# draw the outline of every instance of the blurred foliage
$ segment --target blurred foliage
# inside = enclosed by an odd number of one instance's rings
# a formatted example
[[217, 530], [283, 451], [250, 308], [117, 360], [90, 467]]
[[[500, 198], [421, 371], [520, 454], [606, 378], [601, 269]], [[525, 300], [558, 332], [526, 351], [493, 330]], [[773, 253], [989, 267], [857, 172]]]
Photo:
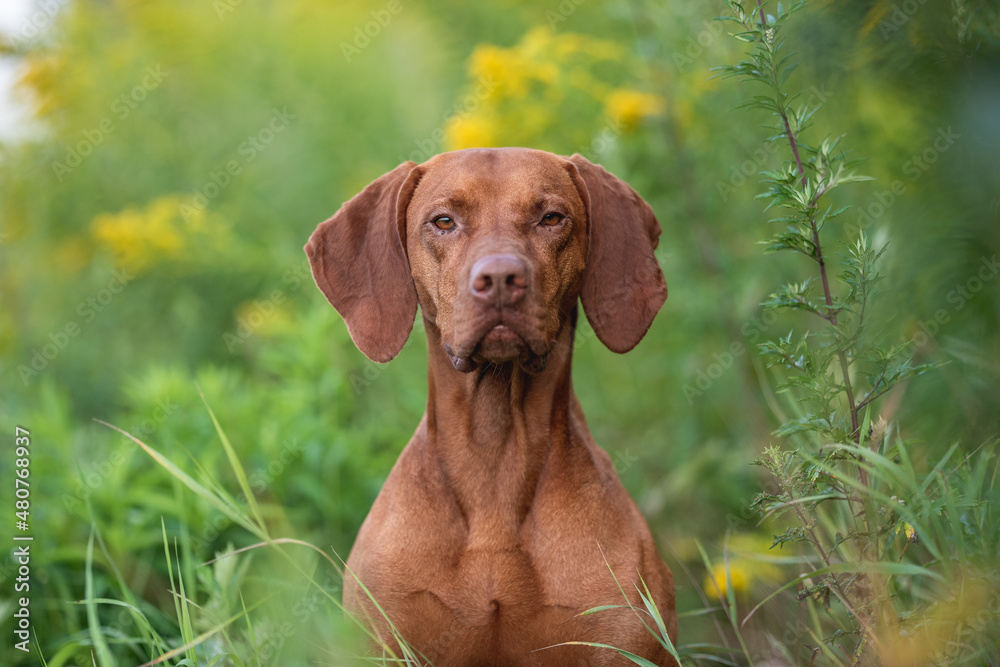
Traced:
[[[188, 596], [220, 617], [272, 591], [257, 637], [289, 637], [279, 620], [292, 608], [297, 640], [270, 644], [279, 663], [329, 660], [337, 639], [322, 634], [335, 610], [324, 594], [329, 568], [317, 559], [311, 584], [275, 556], [254, 551], [231, 572], [197, 565], [232, 546], [248, 546], [255, 538], [185, 489], [129, 440], [91, 420], [97, 417], [129, 430], [194, 476], [239, 491], [196, 384], [237, 450], [273, 535], [294, 536], [345, 555], [369, 505], [424, 409], [424, 341], [418, 329], [400, 357], [385, 367], [370, 363], [353, 347], [343, 324], [313, 285], [301, 248], [314, 226], [370, 181], [402, 161], [473, 143], [526, 144], [566, 154], [581, 152], [629, 182], [651, 203], [664, 229], [658, 254], [672, 294], [643, 344], [623, 358], [606, 351], [586, 327], [580, 331], [574, 382], [592, 429], [647, 517], [677, 577], [680, 611], [701, 607], [708, 583], [696, 539], [718, 556], [730, 530], [742, 579], [730, 580], [740, 609], [767, 596], [791, 572], [747, 507], [762, 482], [754, 461], [779, 423], [756, 344], [789, 331], [792, 321], [761, 308], [773, 285], [798, 279], [794, 262], [761, 256], [757, 175], [781, 162], [752, 127], [766, 119], [737, 107], [754, 91], [713, 81], [711, 67], [739, 60], [739, 46], [714, 19], [723, 4], [604, 0], [533, 3], [239, 1], [72, 0], [31, 39], [9, 35], [0, 54], [22, 69], [20, 93], [36, 117], [21, 139], [0, 144], [0, 365], [4, 432], [18, 424], [32, 430], [33, 615], [48, 665], [93, 664], [84, 598], [88, 569], [94, 595], [132, 601], [162, 637], [182, 638], [164, 546], [175, 549]], [[843, 254], [859, 229], [888, 250], [882, 259], [889, 296], [878, 303], [887, 333], [914, 343], [918, 362], [949, 362], [911, 384], [896, 416], [916, 467], [926, 474], [956, 441], [968, 453], [1000, 429], [1000, 292], [995, 265], [1000, 248], [1000, 26], [996, 2], [904, 3], [845, 0], [813, 3], [790, 22], [785, 36], [803, 64], [789, 80], [822, 110], [815, 133], [847, 132], [876, 180], [831, 203], [855, 206], [829, 227], [831, 252]], [[153, 658], [130, 641], [141, 623], [109, 606], [94, 610], [114, 640], [109, 649], [126, 665]], [[719, 636], [710, 618], [695, 613], [681, 620], [682, 644]], [[1, 564], [0, 629], [10, 637], [10, 552]], [[781, 634], [786, 618], [763, 607], [750, 625]], [[321, 611], [297, 619], [302, 596]], [[92, 525], [96, 536], [91, 569], [86, 566]], [[10, 458], [0, 459], [0, 474], [9, 480]], [[253, 644], [245, 627], [232, 641]], [[970, 600], [988, 610], [995, 600]]]

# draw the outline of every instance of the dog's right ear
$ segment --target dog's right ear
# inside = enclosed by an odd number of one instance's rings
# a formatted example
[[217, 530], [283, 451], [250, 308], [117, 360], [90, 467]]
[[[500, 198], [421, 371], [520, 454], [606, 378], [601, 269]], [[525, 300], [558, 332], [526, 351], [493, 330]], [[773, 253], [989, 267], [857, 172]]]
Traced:
[[387, 362], [398, 354], [409, 336], [416, 315], [417, 299], [404, 246], [406, 209], [422, 173], [415, 163], [409, 160], [377, 179], [346, 203], [330, 218], [317, 227], [305, 247], [316, 284], [345, 320], [352, 339], [358, 348], [374, 362]]

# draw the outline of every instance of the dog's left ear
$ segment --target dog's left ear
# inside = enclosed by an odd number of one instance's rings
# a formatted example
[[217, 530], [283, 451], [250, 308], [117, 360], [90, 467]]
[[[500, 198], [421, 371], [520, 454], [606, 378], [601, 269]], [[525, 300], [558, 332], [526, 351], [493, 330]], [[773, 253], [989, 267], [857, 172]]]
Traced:
[[589, 245], [581, 297], [585, 314], [598, 337], [612, 352], [623, 353], [635, 347], [645, 334], [667, 297], [667, 288], [664, 277], [654, 254], [662, 230], [650, 206], [627, 184], [579, 154], [574, 154], [569, 160], [567, 168], [587, 208]]

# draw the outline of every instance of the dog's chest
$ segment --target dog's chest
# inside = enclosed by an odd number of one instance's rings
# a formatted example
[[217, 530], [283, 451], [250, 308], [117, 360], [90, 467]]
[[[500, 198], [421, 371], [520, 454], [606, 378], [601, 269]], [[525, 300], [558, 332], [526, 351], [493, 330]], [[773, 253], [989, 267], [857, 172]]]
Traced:
[[[588, 664], [583, 659], [562, 663], [562, 657], [577, 656], [578, 646], [539, 651], [543, 647], [591, 637], [613, 637], [614, 611], [580, 617], [581, 612], [602, 605], [622, 604], [622, 598], [609, 569], [609, 563], [620, 576], [635, 570], [630, 538], [621, 532], [627, 517], [612, 509], [603, 490], [600, 498], [592, 497], [598, 487], [577, 468], [574, 483], [557, 488], [541, 483], [527, 516], [498, 508], [495, 513], [465, 513], [457, 502], [441, 502], [446, 495], [434, 475], [420, 466], [408, 467], [414, 460], [405, 452], [398, 473], [423, 481], [419, 492], [384, 494], [372, 509], [379, 522], [362, 528], [355, 554], [363, 580], [402, 634], [436, 665], [521, 665]], [[554, 506], [591, 508], [588, 512], [554, 510]]]
[[[471, 521], [461, 531], [453, 528], [462, 524], [460, 517], [443, 518], [437, 525], [450, 525], [454, 530], [446, 532], [413, 532], [408, 540], [409, 554], [397, 554], [397, 570], [402, 574], [399, 583], [416, 594], [424, 590], [464, 624], [473, 627], [491, 624], [516, 624], [527, 621], [545, 611], [559, 610], [560, 621], [593, 606], [606, 604], [619, 595], [605, 561], [606, 555], [612, 558], [618, 545], [605, 545], [606, 553], [602, 553], [597, 535], [584, 517], [563, 520], [559, 529], [529, 517], [519, 525], [501, 518]], [[408, 560], [435, 564], [403, 575], [398, 564]]]
[[530, 616], [547, 603], [543, 577], [527, 554], [515, 547], [509, 550], [499, 550], [478, 548], [463, 550], [451, 566], [443, 569], [429, 588], [447, 608], [467, 625], [474, 627], [503, 621], [516, 622]]
[[537, 567], [533, 556], [520, 547], [502, 549], [479, 546], [451, 554], [422, 586], [413, 586], [402, 607], [408, 607], [405, 618], [418, 619], [419, 633], [426, 638], [420, 642], [422, 651], [437, 664], [479, 664], [486, 665], [537, 664], [552, 664], [553, 651], [534, 652], [538, 649], [582, 637], [581, 624], [573, 617], [583, 609], [556, 605], [550, 590], [553, 582], [546, 569]]

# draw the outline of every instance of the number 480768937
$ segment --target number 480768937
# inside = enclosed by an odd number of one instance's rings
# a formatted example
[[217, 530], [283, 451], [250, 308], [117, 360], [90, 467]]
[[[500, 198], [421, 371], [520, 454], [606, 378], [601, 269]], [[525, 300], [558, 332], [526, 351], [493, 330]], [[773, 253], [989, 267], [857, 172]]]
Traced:
[[30, 452], [30, 434], [28, 430], [18, 426], [15, 430], [15, 474], [16, 516], [18, 520], [18, 527], [26, 531], [30, 505], [29, 497], [30, 493], [29, 484], [27, 480], [29, 476]]

